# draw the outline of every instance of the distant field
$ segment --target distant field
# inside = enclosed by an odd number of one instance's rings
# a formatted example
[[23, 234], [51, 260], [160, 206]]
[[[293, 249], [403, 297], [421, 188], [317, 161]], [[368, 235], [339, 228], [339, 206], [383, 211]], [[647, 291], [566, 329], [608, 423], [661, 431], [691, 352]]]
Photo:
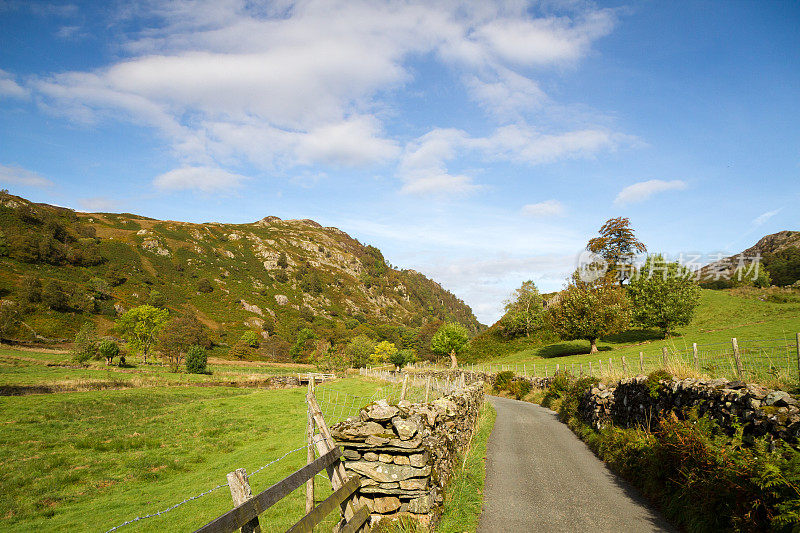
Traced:
[[[224, 482], [226, 473], [243, 466], [249, 472], [304, 444], [305, 414], [304, 388], [265, 390], [224, 387], [149, 387], [118, 390], [2, 397], [3, 425], [0, 438], [0, 529], [6, 531], [104, 531], [127, 520], [164, 509]], [[163, 515], [127, 526], [120, 531], [192, 530], [231, 508], [231, 497], [226, 486]], [[269, 529], [286, 530], [303, 514], [303, 492], [301, 488], [262, 516]], [[260, 491], [306, 463], [305, 449], [294, 453], [250, 478], [254, 491]], [[332, 392], [368, 397], [385, 384], [352, 377], [320, 386]], [[328, 481], [319, 476], [318, 499], [330, 494]]]
[[700, 304], [692, 324], [678, 329], [677, 335], [667, 339], [661, 339], [657, 331], [631, 330], [622, 334], [601, 339], [598, 345], [600, 352], [589, 357], [589, 343], [585, 341], [568, 341], [518, 351], [499, 357], [480, 365], [476, 364], [476, 368], [489, 368], [489, 364], [522, 372], [523, 366], [530, 375], [535, 363], [537, 375], [544, 375], [545, 367], [551, 375], [558, 363], [560, 367], [583, 364], [586, 372], [590, 361], [597, 369], [599, 360], [606, 367], [608, 358], [612, 357], [617, 370], [621, 370], [621, 357], [625, 356], [629, 367], [638, 366], [639, 351], [643, 351], [651, 369], [659, 361], [662, 347], [666, 346], [671, 354], [683, 353], [684, 358], [691, 353], [692, 343], [700, 344], [701, 357], [706, 356], [709, 369], [728, 374], [734, 371], [731, 359], [714, 362], [726, 352], [731, 352], [731, 338], [736, 337], [742, 349], [753, 348], [752, 354], [758, 354], [759, 373], [770, 365], [788, 369], [788, 375], [774, 377], [798, 383], [795, 346], [796, 333], [800, 331], [800, 302], [778, 303], [759, 300], [755, 293], [739, 295], [730, 291], [702, 290]]
[[0, 386], [47, 386], [72, 390], [162, 385], [188, 385], [192, 384], [236, 382], [264, 379], [269, 375], [314, 371], [314, 366], [306, 365], [231, 361], [212, 359], [209, 364], [210, 375], [174, 373], [166, 366], [159, 363], [145, 365], [133, 358], [129, 358], [129, 367], [121, 368], [115, 365], [108, 366], [103, 362], [94, 361], [86, 368], [71, 363], [69, 354], [47, 351], [20, 350], [13, 348], [0, 348]]

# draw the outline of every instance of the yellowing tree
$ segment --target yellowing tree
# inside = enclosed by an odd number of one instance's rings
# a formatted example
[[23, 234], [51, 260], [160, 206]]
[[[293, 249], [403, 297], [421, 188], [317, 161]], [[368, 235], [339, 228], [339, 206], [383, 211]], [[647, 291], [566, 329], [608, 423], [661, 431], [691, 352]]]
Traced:
[[629, 277], [626, 272], [631, 268], [635, 254], [646, 252], [646, 246], [635, 237], [634, 231], [630, 226], [630, 220], [624, 216], [610, 219], [604, 223], [600, 230], [600, 236], [590, 239], [587, 246], [588, 250], [603, 257], [608, 264], [609, 272], [617, 275], [620, 284]]
[[398, 351], [394, 343], [386, 341], [380, 341], [375, 347], [371, 359], [375, 363], [387, 362], [392, 355]]

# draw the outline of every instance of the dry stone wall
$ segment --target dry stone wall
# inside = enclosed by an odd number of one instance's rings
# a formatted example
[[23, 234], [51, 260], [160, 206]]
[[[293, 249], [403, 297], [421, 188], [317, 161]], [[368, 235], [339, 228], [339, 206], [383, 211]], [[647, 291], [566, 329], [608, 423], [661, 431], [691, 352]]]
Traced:
[[414, 403], [403, 401], [391, 406], [383, 399], [360, 410], [360, 416], [332, 426], [331, 433], [343, 451], [345, 469], [362, 477], [362, 485], [358, 492], [371, 511], [372, 525], [383, 519], [409, 515], [427, 527], [436, 522], [441, 514], [444, 489], [455, 471], [457, 454], [467, 448], [484, 398], [483, 382], [478, 381], [449, 395], [427, 403]]
[[650, 381], [644, 375], [620, 381], [616, 386], [598, 385], [587, 392], [580, 402], [579, 411], [585, 422], [598, 429], [611, 422], [624, 427], [640, 426], [651, 427], [655, 422], [671, 412], [683, 418], [692, 410], [696, 410], [698, 416], [707, 415], [716, 421], [727, 431], [733, 431], [734, 424], [742, 425], [744, 436], [778, 438], [797, 446], [800, 435], [800, 405], [797, 400], [785, 391], [767, 389], [759, 385], [724, 379], [678, 379]]

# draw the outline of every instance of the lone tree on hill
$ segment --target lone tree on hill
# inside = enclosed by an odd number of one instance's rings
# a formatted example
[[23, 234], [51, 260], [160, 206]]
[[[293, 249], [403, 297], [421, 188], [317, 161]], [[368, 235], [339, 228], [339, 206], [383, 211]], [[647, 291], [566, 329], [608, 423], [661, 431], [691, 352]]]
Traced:
[[692, 319], [696, 308], [699, 304], [700, 288], [692, 278], [692, 272], [676, 262], [667, 262], [660, 254], [648, 256], [644, 265], [632, 279], [628, 287], [628, 293], [634, 309], [634, 319], [640, 326], [659, 328], [665, 337], [674, 331], [675, 327], [688, 325]]
[[451, 362], [451, 368], [457, 368], [457, 364], [456, 354], [463, 350], [469, 342], [469, 331], [459, 323], [449, 322], [443, 325], [434, 335], [431, 341], [431, 348], [433, 352], [439, 355], [449, 355]]
[[631, 269], [635, 254], [646, 252], [646, 246], [635, 237], [634, 231], [630, 226], [630, 220], [625, 217], [618, 217], [607, 220], [600, 229], [600, 236], [590, 239], [586, 249], [601, 256], [607, 261], [610, 273], [616, 275], [621, 286], [624, 280], [628, 278], [627, 271]]
[[575, 272], [567, 286], [547, 309], [547, 318], [554, 331], [566, 340], [583, 339], [589, 340], [591, 344], [590, 354], [598, 352], [597, 341], [602, 336], [622, 332], [630, 322], [630, 305], [624, 289], [614, 284], [612, 276], [608, 275], [592, 281], [582, 281], [579, 272]]
[[501, 320], [504, 331], [510, 335], [516, 335], [524, 332], [525, 336], [529, 337], [531, 332], [542, 325], [542, 319], [544, 311], [542, 298], [533, 281], [527, 280], [511, 296], [505, 303], [505, 309], [506, 313]]
[[145, 363], [150, 349], [155, 343], [162, 328], [169, 318], [169, 312], [165, 309], [159, 309], [149, 305], [143, 305], [131, 309], [124, 313], [117, 321], [116, 327], [129, 343], [132, 349], [137, 352], [141, 352]]

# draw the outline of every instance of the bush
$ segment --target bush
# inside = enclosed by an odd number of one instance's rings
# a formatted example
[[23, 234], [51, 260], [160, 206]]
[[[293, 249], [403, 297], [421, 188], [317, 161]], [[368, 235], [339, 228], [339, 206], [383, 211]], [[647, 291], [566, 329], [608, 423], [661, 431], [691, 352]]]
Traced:
[[229, 350], [228, 355], [231, 358], [245, 360], [250, 360], [253, 356], [253, 352], [249, 345], [240, 338], [233, 347]]
[[99, 355], [106, 359], [106, 364], [108, 365], [112, 364], [114, 358], [118, 356], [120, 352], [119, 346], [114, 340], [107, 339], [100, 342], [97, 349]]
[[559, 371], [554, 376], [542, 400], [541, 405], [550, 408], [555, 400], [561, 399], [572, 386], [572, 375], [565, 371]]
[[562, 400], [559, 409], [559, 417], [563, 422], [568, 423], [573, 418], [578, 417], [578, 409], [581, 399], [585, 394], [599, 383], [599, 379], [595, 377], [590, 377], [586, 376], [575, 380], [561, 397]]
[[519, 400], [525, 397], [532, 389], [532, 384], [528, 380], [520, 378], [516, 378], [511, 384], [510, 392], [514, 394], [515, 398]]
[[213, 292], [214, 288], [211, 282], [206, 278], [200, 278], [197, 283], [197, 290], [202, 293], [207, 294]]
[[661, 387], [661, 381], [667, 381], [671, 380], [673, 376], [667, 371], [663, 369], [657, 369], [649, 374], [647, 378], [646, 384], [651, 398], [658, 398]]
[[495, 379], [494, 386], [495, 391], [509, 390], [512, 381], [515, 375], [513, 371], [502, 371], [497, 374]]
[[188, 373], [199, 374], [208, 374], [207, 367], [207, 352], [202, 346], [194, 345], [188, 349], [186, 357], [186, 369]]

